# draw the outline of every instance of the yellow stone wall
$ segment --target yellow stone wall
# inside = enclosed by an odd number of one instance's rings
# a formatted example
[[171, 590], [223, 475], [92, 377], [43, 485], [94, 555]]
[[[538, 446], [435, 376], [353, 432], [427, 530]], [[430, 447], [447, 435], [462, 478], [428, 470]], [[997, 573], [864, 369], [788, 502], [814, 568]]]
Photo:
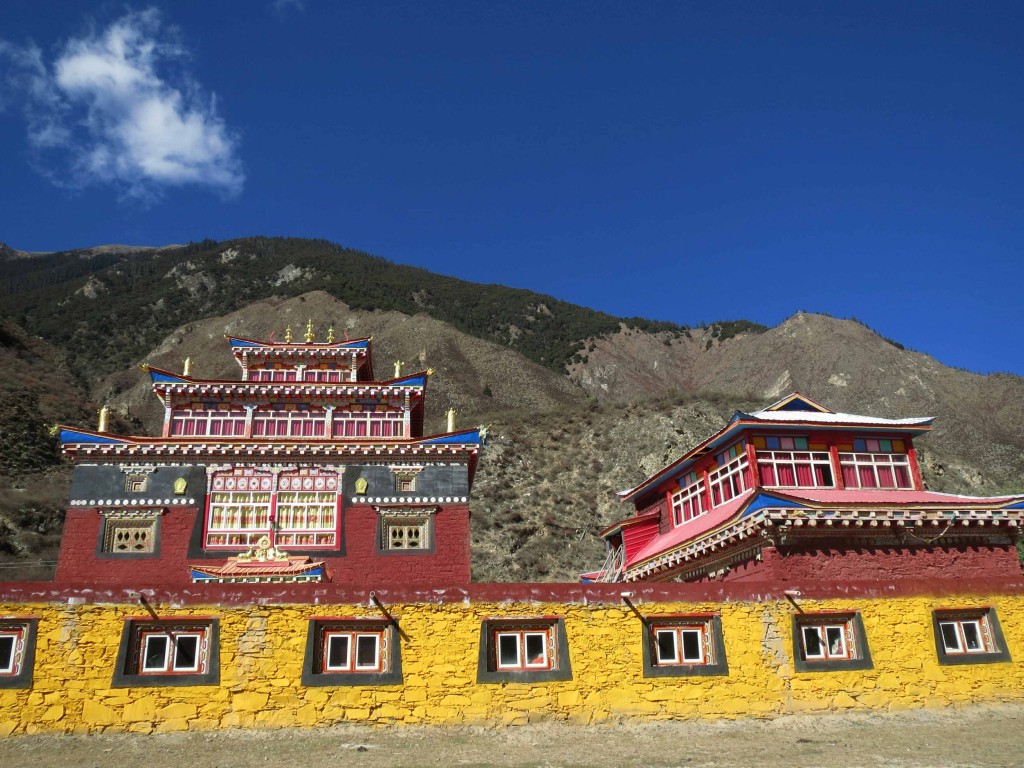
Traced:
[[[520, 724], [545, 719], [589, 723], [625, 719], [768, 717], [784, 713], [909, 708], [1024, 699], [1024, 595], [980, 595], [950, 598], [913, 597], [800, 600], [802, 610], [857, 610], [861, 613], [875, 668], [865, 671], [795, 672], [792, 658], [791, 605], [785, 601], [708, 603], [636, 602], [643, 614], [720, 612], [729, 671], [728, 677], [643, 678], [640, 621], [626, 606], [609, 604], [484, 602], [416, 603], [389, 606], [407, 638], [402, 641], [404, 684], [378, 687], [304, 687], [300, 680], [309, 618], [319, 616], [381, 617], [379, 612], [362, 605], [191, 606], [187, 608], [155, 608], [163, 616], [215, 616], [220, 618], [220, 686], [110, 688], [124, 619], [140, 615], [139, 605], [81, 604], [0, 604], [0, 616], [39, 617], [33, 686], [24, 690], [0, 690], [0, 733], [133, 731], [141, 733], [243, 727], [317, 726], [341, 722], [455, 724], [459, 723]], [[476, 684], [480, 623], [485, 617], [564, 616], [573, 674], [571, 682]], [[936, 660], [932, 623], [933, 608], [994, 606], [1013, 661], [1001, 663], [941, 667]]]

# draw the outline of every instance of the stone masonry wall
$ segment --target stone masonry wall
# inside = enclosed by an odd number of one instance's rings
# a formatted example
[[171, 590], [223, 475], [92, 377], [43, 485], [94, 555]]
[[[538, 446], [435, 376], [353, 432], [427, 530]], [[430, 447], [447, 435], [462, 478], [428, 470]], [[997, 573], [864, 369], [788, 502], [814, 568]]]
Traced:
[[[145, 732], [327, 725], [335, 723], [521, 724], [545, 719], [589, 723], [617, 720], [760, 717], [803, 712], [836, 712], [945, 706], [968, 702], [1024, 700], [1024, 588], [986, 593], [978, 589], [953, 595], [886, 594], [885, 588], [819, 597], [794, 597], [801, 611], [860, 611], [874, 667], [863, 671], [796, 672], [794, 668], [791, 617], [795, 606], [781, 593], [751, 592], [742, 600], [723, 593], [699, 600], [690, 585], [671, 585], [656, 593], [627, 595], [641, 614], [719, 613], [729, 671], [728, 676], [644, 678], [641, 621], [616, 592], [606, 587], [589, 598], [581, 588], [563, 584], [566, 599], [551, 599], [559, 590], [531, 589], [530, 585], [482, 585], [475, 593], [439, 590], [402, 602], [384, 600], [401, 627], [403, 680], [399, 686], [303, 687], [301, 677], [309, 619], [319, 616], [382, 617], [370, 598], [340, 604], [316, 597], [292, 602], [234, 593], [215, 603], [156, 595], [149, 600], [160, 617], [200, 616], [220, 619], [220, 684], [215, 686], [111, 688], [124, 619], [146, 614], [135, 600], [51, 594], [49, 599], [19, 600], [0, 590], [0, 617], [38, 617], [34, 680], [31, 688], [0, 690], [0, 735], [48, 732]], [[483, 684], [477, 682], [481, 621], [495, 617], [564, 617], [573, 679], [559, 682]], [[931, 613], [936, 608], [981, 608], [995, 608], [1012, 661], [958, 666], [938, 665]]]

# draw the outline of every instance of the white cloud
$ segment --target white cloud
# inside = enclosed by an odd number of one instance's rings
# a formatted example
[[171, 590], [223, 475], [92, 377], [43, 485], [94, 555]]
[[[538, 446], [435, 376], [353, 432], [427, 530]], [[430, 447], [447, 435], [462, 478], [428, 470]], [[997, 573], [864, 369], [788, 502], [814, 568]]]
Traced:
[[218, 114], [214, 95], [206, 95], [194, 80], [177, 65], [186, 58], [186, 51], [176, 42], [174, 30], [164, 27], [156, 9], [126, 15], [101, 31], [67, 41], [48, 67], [40, 50], [31, 44], [21, 48], [0, 41], [0, 58], [9, 64], [5, 80], [12, 93], [22, 95], [30, 144], [36, 150], [42, 169], [57, 183], [78, 187], [101, 182], [121, 187], [127, 196], [151, 198], [167, 187], [195, 184], [213, 187], [228, 194], [238, 194], [245, 180], [237, 154], [238, 140]]

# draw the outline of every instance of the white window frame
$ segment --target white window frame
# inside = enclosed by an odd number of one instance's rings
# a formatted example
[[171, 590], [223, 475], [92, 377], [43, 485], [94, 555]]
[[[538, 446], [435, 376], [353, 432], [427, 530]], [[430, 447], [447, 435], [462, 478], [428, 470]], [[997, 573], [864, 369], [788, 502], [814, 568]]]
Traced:
[[[944, 653], [948, 655], [988, 654], [995, 652], [995, 645], [987, 615], [957, 616], [953, 615], [937, 619]], [[967, 636], [964, 628], [969, 625], [973, 625], [976, 629], [979, 645], [976, 649], [968, 647]], [[952, 627], [957, 646], [951, 648], [948, 642], [944, 627]]]
[[[839, 454], [840, 471], [843, 477], [845, 487], [872, 490], [906, 490], [914, 488], [914, 481], [908, 454], [892, 453], [850, 453], [844, 452]], [[886, 467], [890, 469], [893, 479], [894, 485], [882, 485], [878, 467]], [[864, 485], [861, 481], [861, 468], [869, 468], [875, 481], [875, 485]], [[847, 468], [852, 468], [855, 479], [852, 483], [842, 471]], [[900, 485], [897, 467], [905, 472], [906, 484]]]
[[[832, 465], [830, 456], [828, 452], [813, 451], [759, 450], [756, 453], [759, 475], [765, 487], [796, 488], [808, 487], [813, 488], [836, 488], [835, 470]], [[809, 465], [811, 470], [812, 484], [808, 486], [800, 485], [798, 481], [797, 465]], [[780, 476], [778, 468], [781, 464], [790, 467], [793, 475], [794, 484], [783, 484], [778, 481]], [[819, 468], [827, 468], [832, 479], [831, 483], [819, 482]], [[775, 482], [770, 483], [764, 482], [763, 467], [771, 467]]]
[[[707, 475], [712, 509], [724, 505], [748, 490], [748, 479], [749, 459], [745, 452]], [[730, 494], [726, 497], [726, 488]], [[716, 499], [716, 490], [720, 491]]]
[[685, 523], [702, 516], [708, 512], [703, 476], [694, 482], [676, 492], [671, 495], [671, 503], [673, 527], [677, 527]]
[[[494, 633], [494, 654], [495, 670], [500, 671], [542, 671], [552, 669], [554, 655], [553, 640], [553, 635], [550, 627], [532, 627], [519, 629], [503, 628], [496, 629]], [[511, 662], [502, 662], [502, 638], [509, 638], [513, 640], [516, 651], [516, 659]], [[540, 638], [541, 644], [541, 656], [531, 659], [527, 652], [530, 640]]]
[[[362, 628], [344, 629], [330, 627], [324, 629], [321, 636], [321, 650], [322, 656], [321, 673], [379, 673], [387, 671], [387, 628], [376, 630]], [[339, 664], [331, 664], [331, 649], [334, 642], [343, 640], [348, 644], [344, 661]], [[359, 662], [359, 650], [365, 642], [373, 642], [373, 662], [368, 664]]]
[[[654, 644], [653, 648], [654, 652], [653, 657], [655, 666], [705, 665], [713, 663], [712, 650], [713, 645], [710, 641], [708, 622], [665, 625], [655, 625], [652, 629]], [[699, 653], [696, 658], [687, 658], [684, 651], [685, 646], [684, 635], [697, 635]], [[662, 637], [671, 637], [673, 654], [670, 658], [664, 655], [661, 641]]]
[[9, 641], [10, 651], [6, 659], [0, 659], [0, 677], [11, 678], [18, 676], [22, 672], [26, 647], [27, 635], [27, 627], [19, 624], [1, 624], [0, 629], [0, 641]]
[[[246, 409], [223, 409], [177, 405], [172, 408], [170, 419], [169, 436], [174, 437], [244, 437], [247, 414]], [[195, 424], [195, 431], [189, 435], [184, 425], [190, 422]], [[220, 432], [214, 432], [213, 427], [214, 423], [220, 426]], [[225, 426], [229, 427], [229, 431], [224, 431]]]
[[[142, 675], [206, 674], [209, 656], [209, 628], [200, 626], [182, 627], [150, 626], [141, 623], [138, 628], [137, 646], [138, 650], [136, 673]], [[194, 662], [191, 666], [179, 666], [177, 656], [178, 642], [183, 639], [192, 640], [196, 643]], [[162, 662], [158, 665], [149, 665], [150, 647], [156, 641], [161, 641], [165, 644], [162, 655]]]

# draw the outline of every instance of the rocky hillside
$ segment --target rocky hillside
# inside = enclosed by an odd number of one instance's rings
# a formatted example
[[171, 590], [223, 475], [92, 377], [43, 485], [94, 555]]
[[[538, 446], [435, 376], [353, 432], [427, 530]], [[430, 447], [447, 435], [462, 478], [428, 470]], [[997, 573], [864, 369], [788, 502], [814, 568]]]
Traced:
[[405, 372], [432, 366], [427, 429], [441, 429], [443, 410], [456, 407], [460, 425], [491, 424], [491, 440], [481, 462], [474, 494], [473, 561], [477, 580], [570, 579], [604, 559], [596, 531], [625, 513], [613, 492], [632, 485], [722, 425], [734, 409], [759, 407], [794, 389], [835, 409], [889, 416], [937, 415], [936, 430], [920, 443], [931, 488], [975, 492], [1024, 491], [1024, 378], [1006, 375], [980, 376], [953, 369], [887, 340], [857, 322], [800, 313], [772, 330], [741, 321], [694, 328], [611, 317], [526, 291], [465, 283], [316, 241], [248, 239], [227, 243], [204, 243], [146, 251], [105, 247], [66, 254], [26, 254], [0, 248], [5, 274], [0, 279], [0, 447], [0, 578], [39, 575], [17, 564], [52, 559], [68, 478], [42, 425], [58, 421], [91, 428], [99, 402], [114, 406], [117, 431], [154, 433], [160, 428], [160, 409], [137, 365], [143, 361], [174, 371], [190, 356], [197, 376], [232, 378], [238, 375], [223, 334], [266, 338], [312, 319], [320, 338], [332, 325], [340, 336], [373, 336], [377, 376], [389, 377], [395, 360], [403, 360]]

